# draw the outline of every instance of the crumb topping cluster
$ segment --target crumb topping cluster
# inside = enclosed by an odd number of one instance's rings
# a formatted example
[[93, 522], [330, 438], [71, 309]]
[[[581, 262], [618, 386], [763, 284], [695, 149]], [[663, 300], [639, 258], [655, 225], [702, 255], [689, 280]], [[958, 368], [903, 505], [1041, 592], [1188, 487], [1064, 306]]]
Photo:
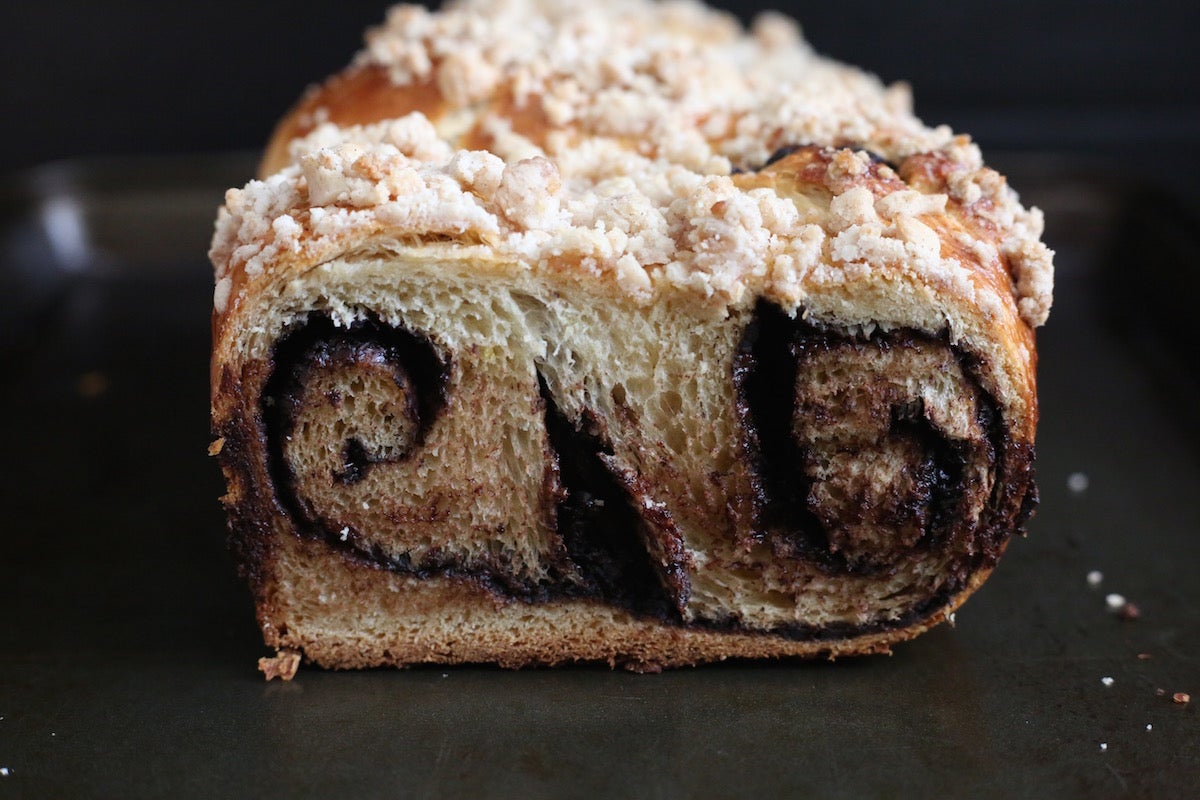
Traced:
[[[326, 122], [292, 144], [293, 164], [270, 178], [227, 193], [210, 255], [217, 267], [216, 310], [223, 313], [234, 290], [231, 269], [255, 278], [286, 253], [313, 254], [364, 235], [448, 238], [491, 246], [498, 255], [542, 268], [570, 268], [608, 279], [638, 299], [649, 300], [662, 284], [694, 291], [716, 303], [737, 303], [752, 289], [794, 304], [803, 301], [805, 282], [838, 270], [860, 270], [901, 263], [957, 286], [967, 270], [919, 217], [946, 213], [948, 204], [995, 235], [965, 238], [963, 245], [982, 261], [1002, 257], [1013, 279], [1018, 310], [1031, 327], [1044, 323], [1052, 299], [1052, 254], [1041, 242], [1042, 214], [1022, 207], [1001, 176], [983, 166], [977, 146], [943, 128], [927, 128], [913, 116], [905, 86], [884, 87], [873, 77], [815, 55], [793, 22], [776, 14], [762, 15], [747, 33], [733, 18], [688, 0], [655, 3], [644, 0], [465, 0], [435, 13], [414, 5], [393, 8], [356, 59], [357, 68], [383, 68], [396, 85], [436, 85], [447, 110], [435, 120], [418, 113], [371, 125], [339, 127]], [[842, 149], [821, 180], [829, 200], [811, 204], [741, 179], [738, 170], [759, 166], [780, 146], [814, 143]], [[920, 154], [935, 154], [940, 169], [866, 188], [871, 162], [866, 151], [897, 164]], [[487, 150], [462, 146], [468, 129], [487, 139]]]

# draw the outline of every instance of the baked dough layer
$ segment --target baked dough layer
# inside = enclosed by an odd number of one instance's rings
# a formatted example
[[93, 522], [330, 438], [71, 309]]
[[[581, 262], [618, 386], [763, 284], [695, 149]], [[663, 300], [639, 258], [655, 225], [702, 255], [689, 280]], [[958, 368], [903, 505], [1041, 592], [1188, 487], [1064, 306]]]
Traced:
[[769, 15], [746, 34], [729, 17], [690, 3], [479, 2], [434, 12], [398, 6], [348, 70], [309, 92], [277, 128], [260, 179], [227, 194], [210, 252], [216, 269], [212, 405], [235, 551], [254, 591], [266, 642], [331, 667], [486, 660], [511, 665], [597, 659], [644, 669], [728, 658], [878, 652], [939, 622], [980, 585], [1035, 504], [1032, 468], [1037, 415], [1034, 332], [1051, 305], [1052, 255], [1040, 241], [1041, 214], [1025, 209], [967, 138], [920, 125], [901, 91], [814, 55], [788, 20]]

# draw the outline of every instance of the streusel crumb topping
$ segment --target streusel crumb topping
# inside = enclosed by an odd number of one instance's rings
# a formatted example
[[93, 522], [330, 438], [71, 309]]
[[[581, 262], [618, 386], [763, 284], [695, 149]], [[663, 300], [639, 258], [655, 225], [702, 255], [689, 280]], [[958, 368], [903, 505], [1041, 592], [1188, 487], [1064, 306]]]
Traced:
[[[1029, 326], [1044, 324], [1052, 300], [1053, 254], [1041, 243], [1042, 215], [1023, 206], [1001, 176], [984, 166], [977, 146], [944, 127], [928, 128], [913, 115], [908, 90], [816, 55], [791, 20], [775, 13], [762, 14], [746, 32], [734, 18], [690, 1], [609, 0], [464, 0], [433, 13], [420, 6], [395, 6], [355, 60], [356, 69], [383, 69], [395, 85], [436, 85], [446, 110], [433, 120], [420, 113], [366, 126], [318, 125], [292, 145], [293, 164], [273, 176], [227, 193], [210, 255], [217, 266], [215, 307], [223, 313], [236, 289], [228, 274], [235, 266], [256, 277], [284, 253], [326, 253], [331, 240], [351, 245], [355, 234], [386, 232], [397, 237], [446, 237], [487, 244], [500, 256], [540, 266], [564, 264], [613, 281], [632, 296], [649, 301], [661, 284], [692, 290], [718, 304], [738, 302], [753, 289], [795, 304], [803, 301], [805, 280], [828, 280], [831, 269], [860, 270], [901, 263], [947, 285], [964, 286], [967, 267], [940, 246], [938, 235], [919, 218], [955, 209], [995, 235], [970, 239], [963, 250], [983, 260], [1003, 258], [1013, 278], [1017, 308]], [[812, 205], [738, 180], [738, 171], [759, 167], [780, 147], [808, 144], [838, 148], [822, 180], [833, 201]], [[896, 165], [926, 153], [938, 167], [884, 181], [869, 179], [872, 156]]]

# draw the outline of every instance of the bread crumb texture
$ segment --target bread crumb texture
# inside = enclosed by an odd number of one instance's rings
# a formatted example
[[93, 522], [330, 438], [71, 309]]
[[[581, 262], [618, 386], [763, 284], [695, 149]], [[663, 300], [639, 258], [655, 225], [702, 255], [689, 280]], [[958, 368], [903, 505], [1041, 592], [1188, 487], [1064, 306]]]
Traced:
[[259, 658], [258, 669], [264, 673], [265, 680], [269, 681], [278, 678], [286, 682], [292, 680], [298, 671], [301, 660], [301, 655], [299, 651], [285, 648], [278, 651], [275, 656]]
[[[311, 264], [332, 258], [374, 237], [488, 246], [497, 256], [534, 269], [567, 270], [602, 280], [642, 303], [669, 291], [690, 292], [720, 308], [764, 295], [793, 308], [802, 303], [807, 286], [840, 271], [899, 270], [941, 286], [964, 286], [979, 264], [1001, 264], [1011, 279], [1012, 301], [1026, 325], [1043, 325], [1052, 302], [1053, 254], [1041, 241], [1042, 213], [1024, 208], [1001, 175], [984, 166], [977, 145], [944, 127], [928, 128], [913, 115], [906, 85], [883, 86], [875, 77], [816, 55], [792, 20], [764, 13], [745, 31], [734, 17], [689, 1], [465, 0], [433, 12], [419, 6], [399, 5], [370, 33], [346, 75], [381, 71], [398, 90], [438, 94], [437, 110], [359, 125], [333, 123], [319, 101], [290, 147], [292, 163], [273, 175], [227, 193], [210, 254], [216, 267], [214, 306], [219, 315], [234, 305], [247, 280], [287, 264]], [[819, 174], [808, 169], [785, 190], [755, 174], [779, 148], [801, 145], [829, 147]], [[935, 218], [957, 219], [956, 234], [939, 235]]]

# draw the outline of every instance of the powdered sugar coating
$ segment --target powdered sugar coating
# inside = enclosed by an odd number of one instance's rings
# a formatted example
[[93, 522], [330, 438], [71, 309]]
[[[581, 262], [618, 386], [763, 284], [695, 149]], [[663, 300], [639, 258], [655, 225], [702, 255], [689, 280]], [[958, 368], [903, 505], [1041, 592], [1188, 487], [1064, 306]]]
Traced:
[[[393, 8], [383, 26], [370, 32], [357, 67], [384, 69], [396, 85], [434, 84], [447, 108], [437, 119], [416, 112], [388, 122], [359, 126], [320, 125], [292, 145], [293, 166], [228, 195], [211, 252], [218, 271], [215, 304], [220, 312], [237, 290], [221, 280], [239, 264], [253, 277], [283, 253], [324, 252], [329, 239], [350, 247], [355, 236], [446, 237], [490, 245], [498, 256], [542, 267], [568, 265], [646, 301], [665, 286], [695, 292], [716, 305], [742, 302], [749, 292], [769, 295], [790, 306], [802, 302], [807, 282], [838, 279], [856, 271], [896, 267], [924, 274], [931, 282], [974, 292], [963, 257], [1003, 259], [1014, 284], [1014, 301], [1027, 325], [1041, 325], [1049, 312], [1053, 280], [1052, 253], [1040, 242], [1042, 214], [1022, 207], [1001, 176], [983, 166], [977, 146], [943, 128], [927, 128], [912, 115], [906, 87], [883, 87], [875, 78], [815, 55], [793, 22], [777, 14], [762, 15], [747, 34], [733, 18], [685, 0], [655, 4], [638, 0], [467, 0], [435, 13], [414, 5]], [[827, 196], [813, 203], [738, 179], [734, 169], [762, 164], [778, 146], [811, 143], [839, 147], [822, 179]], [[897, 164], [914, 155], [935, 154], [938, 168], [917, 177], [874, 182], [866, 150]], [[919, 218], [946, 213], [948, 206], [971, 225], [961, 255], [944, 252], [939, 234]]]

